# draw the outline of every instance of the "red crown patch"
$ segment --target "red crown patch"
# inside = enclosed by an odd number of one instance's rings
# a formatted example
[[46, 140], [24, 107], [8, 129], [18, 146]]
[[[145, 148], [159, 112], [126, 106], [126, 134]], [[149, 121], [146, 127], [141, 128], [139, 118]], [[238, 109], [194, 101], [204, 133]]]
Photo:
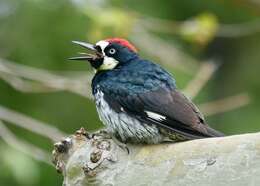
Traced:
[[126, 47], [132, 51], [136, 53], [137, 53], [137, 49], [128, 41], [126, 39], [118, 38], [109, 38], [105, 40], [110, 43], [117, 43], [125, 47]]

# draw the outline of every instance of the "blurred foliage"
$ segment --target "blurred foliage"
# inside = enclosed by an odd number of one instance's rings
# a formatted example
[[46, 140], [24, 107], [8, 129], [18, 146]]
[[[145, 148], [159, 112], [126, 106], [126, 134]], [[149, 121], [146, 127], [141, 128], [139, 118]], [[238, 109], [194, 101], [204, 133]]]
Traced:
[[[134, 18], [134, 14], [132, 14], [123, 10], [115, 8], [109, 8], [101, 10], [97, 15], [97, 10], [93, 9], [87, 9], [84, 11], [86, 14], [91, 20], [91, 24], [89, 26], [89, 32], [86, 38], [90, 41], [95, 42], [103, 38], [112, 37], [110, 36], [116, 35], [119, 37], [123, 37], [123, 38], [128, 36], [131, 29], [128, 29], [133, 27]], [[131, 17], [130, 19], [128, 18]]]
[[203, 45], [207, 44], [214, 38], [218, 28], [218, 23], [217, 19], [213, 14], [203, 13], [192, 19], [184, 22], [181, 26], [180, 29], [180, 33], [183, 37], [186, 40], [192, 43], [194, 43], [198, 45]]
[[8, 171], [8, 172], [1, 170], [7, 177], [10, 173], [14, 179], [16, 181], [22, 184], [23, 185], [36, 185], [39, 179], [40, 173], [39, 164], [38, 166], [37, 162], [31, 160], [31, 158], [21, 153], [16, 153], [18, 152], [14, 150], [9, 148], [3, 147], [0, 148], [6, 148], [1, 155], [1, 165], [4, 167], [2, 168]]
[[[260, 2], [251, 0], [216, 0], [212, 1], [204, 0], [185, 0], [181, 1], [175, 0], [156, 1], [144, 0], [127, 0], [123, 1], [115, 0], [58, 0], [54, 1], [48, 0], [0, 0], [0, 57], [23, 64], [55, 71], [86, 71], [90, 70], [89, 66], [83, 63], [69, 63], [66, 59], [76, 53], [78, 49], [71, 44], [71, 40], [87, 40], [93, 42], [108, 37], [131, 37], [139, 20], [145, 18], [158, 19], [158, 22], [147, 29], [163, 40], [175, 46], [183, 52], [196, 60], [215, 58], [220, 62], [221, 66], [213, 78], [196, 99], [196, 104], [235, 94], [241, 92], [248, 91], [253, 100], [249, 106], [229, 112], [207, 118], [209, 123], [214, 127], [228, 134], [232, 134], [259, 131], [260, 127], [258, 123], [260, 119], [259, 114], [260, 100], [258, 96], [260, 92], [259, 76], [260, 62], [260, 31], [255, 29], [239, 36], [233, 36], [232, 32], [236, 33], [244, 23], [256, 22], [260, 25]], [[65, 92], [43, 94], [27, 94], [16, 91], [5, 82], [0, 80], [0, 104], [43, 121], [53, 124], [61, 130], [70, 133], [83, 126], [89, 130], [93, 130], [102, 126], [98, 119], [93, 102], [77, 95]], [[53, 167], [36, 161], [25, 155], [12, 149], [5, 144], [0, 142], [0, 185], [61, 185], [61, 177], [56, 174]], [[48, 141], [32, 133], [16, 127], [7, 125], [11, 130], [18, 136], [51, 152], [52, 147]], [[193, 76], [174, 69], [157, 59], [152, 58], [144, 49], [139, 48], [141, 55], [162, 64], [175, 75], [179, 87], [183, 88]], [[230, 25], [231, 31], [228, 35], [217, 35], [221, 30], [225, 33], [226, 25]], [[159, 31], [167, 27], [169, 21], [169, 33]], [[236, 27], [237, 23], [240, 27]]]

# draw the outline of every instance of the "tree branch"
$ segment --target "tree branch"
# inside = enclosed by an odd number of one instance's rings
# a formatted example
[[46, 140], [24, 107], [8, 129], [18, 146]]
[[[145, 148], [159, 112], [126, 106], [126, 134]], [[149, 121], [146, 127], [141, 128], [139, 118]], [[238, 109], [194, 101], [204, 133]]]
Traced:
[[250, 102], [250, 98], [248, 94], [246, 93], [240, 93], [240, 94], [233, 96], [232, 96], [218, 100], [215, 100], [211, 102], [201, 104], [199, 107], [202, 112], [205, 116], [209, 116], [221, 113], [224, 113], [244, 106], [249, 104]]
[[197, 69], [199, 65], [198, 61], [197, 61], [177, 48], [173, 45], [155, 36], [150, 33], [143, 27], [137, 24], [135, 27], [133, 32], [130, 38], [138, 47], [142, 48], [142, 50], [152, 56], [156, 57], [164, 64], [179, 70], [188, 74], [192, 74], [194, 70], [196, 70]]
[[4, 124], [0, 119], [0, 137], [9, 145], [17, 150], [21, 151], [22, 152], [39, 161], [41, 161], [48, 164], [49, 165], [51, 165], [51, 158], [48, 152], [46, 152], [43, 150], [35, 146], [20, 139], [16, 138], [16, 137]]
[[130, 154], [125, 150], [117, 146], [115, 142], [102, 133], [94, 135], [87, 134], [82, 128], [80, 131], [62, 141], [55, 144], [55, 149], [53, 152], [54, 160], [57, 170], [63, 174], [64, 178], [64, 185], [69, 186], [75, 185], [79, 186], [90, 185], [122, 185], [127, 186], [133, 185], [137, 186], [146, 185], [216, 185], [220, 186], [229, 185], [258, 185], [260, 178], [260, 133], [238, 135], [219, 138], [211, 138], [189, 141], [185, 142], [154, 145], [128, 145]]
[[210, 79], [213, 75], [216, 70], [217, 70], [218, 66], [217, 64], [212, 61], [207, 61], [202, 64], [196, 74], [183, 91], [192, 99], [195, 98]]
[[24, 115], [20, 113], [18, 113], [10, 109], [0, 106], [0, 120], [2, 120], [23, 128], [35, 133], [41, 135], [50, 139], [54, 141], [60, 140], [63, 136], [65, 136], [67, 135], [56, 128], [50, 125]]
[[91, 77], [92, 75], [90, 73], [84, 72], [84, 74], [76, 77], [68, 77], [56, 74], [47, 70], [40, 69], [19, 64], [12, 62], [6, 60], [0, 59], [0, 77], [14, 88], [20, 91], [25, 92], [32, 92], [36, 93], [41, 92], [65, 91], [68, 91], [82, 96], [87, 98], [92, 99], [91, 90], [90, 92]]

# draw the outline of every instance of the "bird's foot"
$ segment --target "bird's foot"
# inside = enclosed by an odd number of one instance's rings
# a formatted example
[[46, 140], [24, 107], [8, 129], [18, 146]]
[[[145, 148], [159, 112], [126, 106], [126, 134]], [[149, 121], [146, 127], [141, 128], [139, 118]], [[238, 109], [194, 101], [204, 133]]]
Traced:
[[118, 147], [119, 147], [123, 150], [127, 152], [127, 154], [130, 154], [130, 151], [126, 144], [120, 141], [114, 136], [105, 129], [102, 129], [94, 133], [92, 133], [92, 138], [95, 139], [101, 139], [99, 138], [106, 139], [112, 139]]
[[112, 135], [105, 129], [102, 129], [96, 132], [92, 133], [92, 137], [96, 138], [95, 137], [97, 138], [102, 137], [104, 139], [112, 139]]
[[122, 149], [122, 150], [127, 152], [127, 154], [130, 154], [130, 151], [127, 145], [127, 144], [124, 143], [120, 141], [115, 137], [113, 136], [112, 138], [116, 145]]

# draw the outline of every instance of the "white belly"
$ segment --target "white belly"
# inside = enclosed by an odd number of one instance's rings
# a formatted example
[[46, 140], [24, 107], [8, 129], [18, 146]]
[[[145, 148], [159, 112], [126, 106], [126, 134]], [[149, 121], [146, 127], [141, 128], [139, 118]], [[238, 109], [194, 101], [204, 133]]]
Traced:
[[104, 100], [104, 94], [100, 91], [98, 91], [95, 95], [95, 97], [96, 105], [100, 120], [107, 126], [108, 131], [114, 135], [119, 137], [123, 142], [128, 141], [135, 142], [154, 143], [158, 143], [162, 141], [163, 139], [162, 135], [160, 133], [158, 128], [153, 125], [142, 123], [138, 120], [124, 112], [123, 108], [122, 107], [122, 112], [116, 113], [113, 109], [109, 107], [108, 103]]

